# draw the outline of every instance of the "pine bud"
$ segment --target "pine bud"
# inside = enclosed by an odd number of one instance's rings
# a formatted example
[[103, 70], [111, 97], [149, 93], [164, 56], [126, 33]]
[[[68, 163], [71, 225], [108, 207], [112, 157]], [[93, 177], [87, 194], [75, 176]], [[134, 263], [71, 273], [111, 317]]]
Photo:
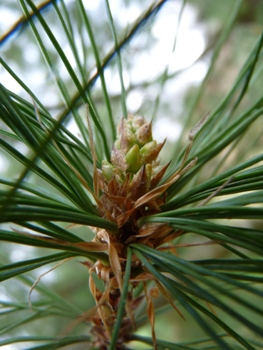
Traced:
[[131, 125], [131, 128], [134, 134], [143, 124], [147, 123], [143, 117], [139, 116], [135, 116], [129, 115], [128, 120], [127, 118], [127, 122]]
[[122, 125], [120, 137], [120, 148], [124, 153], [125, 154], [128, 152], [135, 143], [135, 137], [131, 129], [131, 126], [123, 120], [122, 121]]
[[110, 163], [106, 161], [103, 160], [102, 163], [102, 172], [107, 181], [110, 181], [113, 176], [116, 176], [121, 179], [123, 176], [123, 174], [121, 170]]
[[126, 157], [126, 161], [128, 165], [128, 167], [127, 171], [130, 172], [136, 173], [140, 168], [142, 164], [141, 156], [139, 146], [136, 144], [127, 152]]
[[151, 122], [147, 124], [144, 124], [137, 130], [135, 134], [138, 144], [141, 146], [145, 145], [148, 142], [152, 141], [152, 124]]

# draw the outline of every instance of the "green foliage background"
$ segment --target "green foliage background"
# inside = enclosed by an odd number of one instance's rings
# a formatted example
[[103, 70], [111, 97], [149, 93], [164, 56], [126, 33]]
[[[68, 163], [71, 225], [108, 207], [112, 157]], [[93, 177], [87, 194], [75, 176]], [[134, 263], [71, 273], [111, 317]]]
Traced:
[[[17, 95], [0, 84], [1, 152], [8, 162], [7, 170], [1, 172], [1, 227], [0, 236], [1, 244], [0, 291], [5, 297], [1, 302], [0, 345], [14, 344], [16, 349], [57, 349], [72, 343], [72, 349], [87, 349], [89, 341], [89, 325], [79, 324], [67, 337], [58, 339], [57, 335], [79, 315], [93, 306], [93, 299], [89, 291], [87, 269], [79, 263], [87, 258], [107, 260], [106, 254], [88, 252], [71, 246], [65, 247], [27, 237], [11, 228], [37, 231], [73, 243], [92, 240], [93, 234], [87, 225], [116, 230], [115, 225], [99, 217], [89, 195], [65, 160], [65, 157], [92, 189], [92, 160], [85, 114], [85, 104], [89, 104], [94, 131], [99, 168], [103, 159], [109, 159], [111, 145], [115, 138], [115, 127], [122, 115], [127, 115], [126, 97], [133, 91], [142, 93], [143, 101], [137, 112], [156, 122], [163, 116], [173, 116], [182, 126], [182, 133], [175, 144], [168, 140], [162, 155], [163, 163], [172, 159], [166, 179], [180, 166], [189, 131], [209, 109], [211, 116], [202, 131], [197, 135], [189, 160], [198, 155], [198, 164], [168, 190], [167, 201], [161, 213], [141, 220], [141, 224], [149, 222], [165, 222], [177, 229], [183, 229], [185, 234], [173, 243], [193, 244], [215, 240], [220, 244], [178, 248], [178, 257], [135, 244], [130, 248], [170, 292], [186, 318], [185, 323], [161, 297], [156, 302], [156, 330], [159, 349], [262, 349], [263, 324], [262, 291], [263, 206], [262, 101], [262, 1], [210, 1], [183, 1], [177, 19], [183, 16], [186, 6], [194, 6], [199, 12], [198, 22], [207, 28], [206, 48], [198, 61], [209, 62], [208, 72], [200, 86], [187, 89], [183, 96], [183, 112], [177, 113], [177, 99], [167, 89], [183, 72], [170, 72], [168, 66], [158, 67], [151, 80], [124, 86], [122, 76], [131, 71], [140, 54], [149, 50], [156, 43], [151, 28], [172, 1], [135, 3], [140, 14], [135, 21], [124, 23], [120, 9], [111, 13], [112, 1], [105, 1], [101, 7], [101, 17], [94, 16], [94, 12], [86, 10], [84, 1], [47, 1], [43, 3], [20, 0], [16, 2], [7, 1], [0, 4], [29, 17], [28, 22], [23, 18], [1, 40], [1, 69], [7, 71], [22, 88]], [[132, 339], [144, 342], [128, 343], [127, 348], [142, 349], [152, 347], [150, 328], [144, 306], [135, 312], [138, 329]], [[78, 256], [41, 279], [32, 294], [32, 312], [29, 313], [28, 294], [35, 279], [64, 258]], [[42, 53], [36, 63], [29, 65], [25, 57], [28, 46]], [[203, 206], [197, 206], [232, 176], [232, 180], [215, 198]], [[119, 75], [119, 93], [110, 91], [107, 74], [115, 79]], [[66, 41], [77, 64], [73, 69], [63, 49]], [[123, 1], [121, 8], [128, 12], [132, 5], [131, 1]], [[71, 133], [72, 119], [79, 130], [77, 136]], [[38, 84], [37, 73], [45, 77], [45, 84]], [[85, 225], [66, 229], [70, 223]], [[34, 81], [30, 75], [31, 71], [37, 75]], [[177, 31], [173, 28], [176, 40]]]

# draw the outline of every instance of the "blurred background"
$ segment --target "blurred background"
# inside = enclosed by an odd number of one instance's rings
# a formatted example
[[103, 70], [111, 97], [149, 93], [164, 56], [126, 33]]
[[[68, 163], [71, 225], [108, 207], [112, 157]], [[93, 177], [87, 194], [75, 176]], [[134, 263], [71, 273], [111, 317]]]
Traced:
[[[207, 76], [216, 45], [236, 2], [227, 0], [216, 1], [206, 0], [171, 0], [165, 2], [157, 14], [141, 26], [121, 52], [127, 107], [131, 113], [143, 115], [147, 120], [154, 119], [153, 128], [154, 138], [160, 142], [167, 137], [167, 141], [161, 156], [163, 163], [168, 162], [176, 149], [181, 149], [185, 144], [189, 131], [206, 112], [212, 110], [218, 105], [232, 85], [239, 71], [253, 47], [262, 29], [263, 17], [263, 2], [259, 0], [249, 0], [243, 1], [235, 23], [220, 52], [211, 75]], [[31, 89], [55, 118], [64, 108], [65, 104], [56, 86], [54, 76], [48, 68], [29, 26], [25, 24], [16, 24], [23, 14], [18, 2], [13, 0], [0, 0], [0, 49], [2, 58], [22, 81]], [[87, 269], [77, 262], [82, 259], [75, 259], [49, 273], [41, 279], [41, 284], [47, 289], [55, 291], [84, 311], [89, 309], [94, 302], [89, 290]], [[30, 315], [28, 310], [21, 310], [21, 326], [14, 329], [14, 321], [12, 313], [3, 315], [0, 324], [0, 339], [18, 335], [35, 334], [57, 335], [69, 322], [65, 317], [55, 317], [50, 320], [44, 317], [30, 323], [26, 321]], [[114, 46], [104, 0], [83, 1], [94, 33], [101, 60]], [[263, 127], [255, 122], [224, 164], [219, 163], [229, 150], [215, 158], [203, 172], [199, 181], [205, 180], [210, 175], [225, 170], [228, 166], [259, 153], [263, 143], [263, 139], [253, 140], [253, 129]], [[86, 79], [90, 79], [95, 71], [95, 61], [89, 38], [84, 28], [76, 0], [65, 0], [64, 2], [69, 14], [75, 41], [81, 57]], [[116, 30], [120, 38], [127, 32], [134, 22], [150, 5], [152, 1], [126, 0], [109, 0]], [[198, 336], [201, 331], [189, 320], [184, 324], [173, 311], [156, 319], [156, 331], [159, 338], [179, 341]], [[32, 272], [25, 279], [19, 278], [6, 281], [0, 285], [0, 304], [9, 302], [26, 303], [31, 284], [39, 276], [50, 268], [46, 266]], [[122, 116], [121, 103], [121, 88], [115, 56], [105, 70], [105, 77], [114, 118], [117, 124]], [[50, 5], [41, 11], [75, 71], [78, 75], [78, 66], [54, 7]], [[43, 255], [43, 250], [25, 246], [16, 246], [1, 242], [0, 253], [0, 264], [14, 262]], [[62, 78], [71, 96], [77, 92], [62, 62], [39, 23], [35, 19], [35, 23], [55, 67]], [[0, 149], [0, 177], [16, 178], [22, 169], [20, 165]], [[30, 97], [0, 64], [0, 81], [5, 87], [31, 102]], [[92, 87], [90, 92], [102, 121], [107, 112], [99, 78]], [[258, 94], [260, 82], [256, 80], [239, 107], [239, 111], [249, 105], [251, 98]], [[203, 258], [223, 257], [224, 252], [217, 248], [202, 249]], [[87, 227], [72, 228], [76, 234], [92, 239], [93, 235]], [[65, 124], [70, 131], [81, 138], [80, 131], [71, 117]], [[3, 346], [4, 350], [24, 349], [26, 344]], [[14, 145], [24, 154], [29, 154], [26, 146], [14, 141]], [[32, 294], [32, 301], [37, 301], [43, 297], [36, 289]], [[138, 333], [150, 336], [150, 326], [144, 326]], [[204, 77], [209, 77], [203, 87], [201, 97], [196, 98]], [[200, 254], [199, 248], [191, 248], [191, 257]], [[77, 332], [88, 332], [86, 326], [81, 325]], [[190, 116], [189, 125], [185, 125], [185, 119]], [[83, 118], [85, 118], [85, 108], [81, 106]], [[188, 258], [182, 249], [178, 252]], [[43, 2], [33, 1], [37, 6]], [[109, 134], [109, 145], [113, 142]], [[6, 129], [5, 125], [1, 124], [1, 128]]]

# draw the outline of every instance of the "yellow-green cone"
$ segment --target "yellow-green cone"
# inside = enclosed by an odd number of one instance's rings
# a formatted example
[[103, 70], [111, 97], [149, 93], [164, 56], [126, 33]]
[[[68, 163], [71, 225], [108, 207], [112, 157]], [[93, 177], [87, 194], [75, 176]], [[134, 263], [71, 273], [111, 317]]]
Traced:
[[[130, 177], [130, 188], [132, 193], [131, 197], [135, 199], [144, 194], [157, 185], [161, 179], [167, 167], [160, 167], [156, 161], [157, 158], [164, 144], [164, 143], [159, 144], [152, 138], [152, 123], [147, 123], [143, 117], [129, 115], [127, 120], [122, 119], [118, 126], [118, 132], [117, 139], [113, 146], [111, 154], [111, 163], [105, 162], [102, 163], [102, 172], [106, 180], [110, 181], [114, 176], [120, 184], [128, 173]], [[137, 194], [133, 192], [138, 192]]]

